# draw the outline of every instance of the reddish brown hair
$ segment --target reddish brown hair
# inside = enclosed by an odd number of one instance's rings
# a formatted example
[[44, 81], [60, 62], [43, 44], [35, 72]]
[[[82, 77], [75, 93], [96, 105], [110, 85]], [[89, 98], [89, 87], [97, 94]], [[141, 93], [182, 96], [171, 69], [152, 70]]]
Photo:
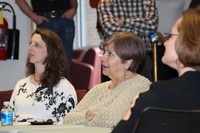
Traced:
[[[47, 29], [37, 29], [32, 33], [32, 37], [34, 34], [38, 34], [41, 35], [42, 40], [45, 42], [47, 49], [47, 53], [48, 55], [46, 59], [43, 63], [44, 64], [46, 64], [45, 70], [41, 76], [41, 82], [42, 88], [48, 87], [52, 87], [56, 86], [59, 82], [61, 78], [65, 77], [65, 78], [69, 79], [68, 76], [69, 71], [68, 66], [67, 60], [65, 54], [62, 42], [58, 36], [58, 35], [51, 31]], [[27, 65], [28, 71], [26, 72], [30, 75], [35, 73], [35, 68], [34, 64], [29, 61], [29, 57], [27, 60]]]
[[197, 70], [200, 70], [200, 10], [189, 9], [183, 13], [182, 20], [178, 28], [179, 34], [178, 39], [175, 46], [180, 62], [186, 67], [191, 67]]

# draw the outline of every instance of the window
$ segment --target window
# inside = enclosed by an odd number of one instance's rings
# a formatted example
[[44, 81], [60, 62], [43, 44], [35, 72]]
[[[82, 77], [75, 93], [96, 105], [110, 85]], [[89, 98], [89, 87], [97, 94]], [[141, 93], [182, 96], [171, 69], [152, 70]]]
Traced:
[[89, 2], [89, 0], [78, 0], [78, 6], [77, 13], [75, 19], [76, 33], [74, 41], [74, 49], [78, 48], [87, 47], [95, 46], [99, 46], [100, 42], [100, 39], [98, 33], [97, 34], [96, 23], [97, 19], [96, 10], [95, 8], [91, 8]]

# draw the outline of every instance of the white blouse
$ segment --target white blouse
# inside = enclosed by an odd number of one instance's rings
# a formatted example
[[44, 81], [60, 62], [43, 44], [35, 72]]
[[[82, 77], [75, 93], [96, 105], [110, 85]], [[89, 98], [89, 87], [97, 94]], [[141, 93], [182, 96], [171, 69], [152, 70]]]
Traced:
[[55, 122], [58, 123], [62, 123], [64, 116], [77, 105], [77, 97], [76, 92], [74, 88], [70, 82], [65, 78], [61, 79], [57, 86], [53, 87], [54, 88], [50, 87], [41, 89], [39, 85], [35, 85], [30, 82], [30, 78], [31, 76], [28, 77], [23, 79], [19, 80], [16, 85], [10, 100], [10, 105], [14, 112], [14, 119], [15, 121], [28, 120], [46, 121], [47, 119], [51, 119]]

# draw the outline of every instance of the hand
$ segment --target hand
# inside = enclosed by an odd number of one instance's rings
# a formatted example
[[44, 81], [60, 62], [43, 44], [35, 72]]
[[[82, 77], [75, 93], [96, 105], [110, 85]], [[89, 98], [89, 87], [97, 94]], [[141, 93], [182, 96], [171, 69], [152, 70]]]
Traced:
[[123, 23], [123, 19], [119, 19], [114, 22], [121, 24]]
[[132, 101], [127, 111], [123, 117], [122, 116], [122, 120], [128, 120], [131, 114], [131, 108], [136, 104], [133, 102]]
[[65, 12], [62, 16], [63, 19], [65, 17], [69, 19], [73, 19], [73, 17], [74, 17], [76, 13], [76, 9], [72, 8], [66, 11]]
[[89, 112], [91, 113], [86, 113], [86, 119], [87, 121], [91, 121], [95, 116], [97, 112]]
[[42, 23], [44, 21], [50, 22], [49, 21], [49, 20], [43, 16], [37, 15], [36, 15], [31, 18], [36, 25], [38, 25]]

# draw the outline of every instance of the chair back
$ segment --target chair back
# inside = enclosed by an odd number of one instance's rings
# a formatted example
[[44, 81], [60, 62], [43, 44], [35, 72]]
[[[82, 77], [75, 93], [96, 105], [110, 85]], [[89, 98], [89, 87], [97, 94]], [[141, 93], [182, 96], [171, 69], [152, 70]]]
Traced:
[[10, 100], [13, 90], [6, 90], [4, 91], [0, 91], [0, 111], [3, 107], [3, 102], [6, 101], [10, 101]]
[[82, 59], [82, 62], [92, 65], [94, 68], [94, 69], [91, 81], [89, 87], [90, 90], [94, 85], [101, 83], [101, 55], [103, 54], [103, 50], [102, 52], [99, 47], [92, 47], [87, 50], [89, 51], [87, 51]]
[[74, 50], [76, 56], [73, 57], [72, 61], [72, 65], [70, 71], [70, 77], [72, 85], [74, 86], [77, 92], [78, 97], [78, 101], [80, 101], [82, 98], [87, 92], [90, 89], [95, 85], [101, 83], [101, 58], [100, 56], [103, 52], [98, 48], [100, 47], [92, 47], [86, 50]]
[[179, 110], [165, 109], [149, 107], [144, 110], [142, 115], [141, 117], [137, 123], [133, 131], [133, 133], [200, 133], [200, 111], [198, 110], [190, 110], [192, 111], [184, 110]]
[[84, 56], [87, 51], [87, 49], [76, 49], [74, 50], [73, 51], [73, 58], [72, 56], [73, 59], [82, 60]]

